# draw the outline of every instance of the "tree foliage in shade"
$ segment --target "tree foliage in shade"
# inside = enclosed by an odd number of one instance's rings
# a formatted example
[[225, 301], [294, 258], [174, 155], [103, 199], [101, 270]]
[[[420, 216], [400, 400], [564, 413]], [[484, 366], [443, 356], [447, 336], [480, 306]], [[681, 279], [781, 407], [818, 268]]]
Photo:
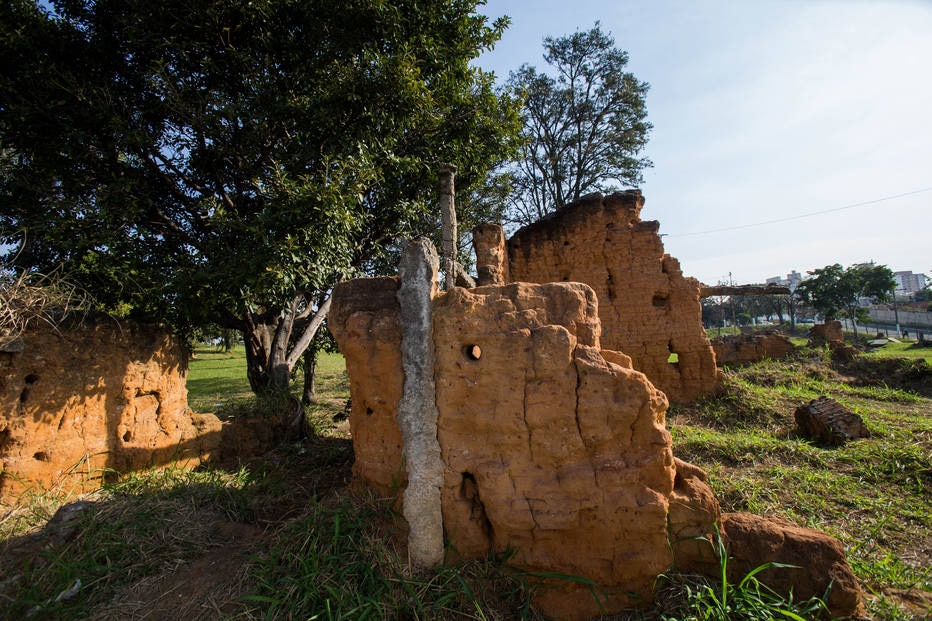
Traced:
[[[184, 334], [207, 322], [244, 331], [251, 384], [256, 392], [281, 391], [327, 310], [329, 288], [339, 279], [389, 266], [391, 249], [408, 235], [435, 233], [440, 215], [433, 213], [439, 161], [455, 162], [460, 170], [456, 185], [467, 194], [512, 152], [520, 123], [515, 101], [494, 91], [492, 76], [470, 66], [470, 61], [497, 41], [508, 22], [477, 15], [478, 0], [162, 0], [53, 0], [46, 8], [28, 0], [10, 0], [0, 8], [0, 242], [16, 249], [16, 270], [63, 268], [71, 281], [91, 292], [103, 307], [138, 319], [166, 321]], [[460, 220], [484, 219], [462, 203]]]
[[870, 298], [885, 300], [892, 292], [896, 283], [892, 271], [886, 265], [864, 264], [854, 265], [845, 269], [838, 263], [807, 272], [809, 276], [800, 283], [796, 290], [796, 294], [827, 319], [834, 319], [843, 312], [855, 322], [855, 336], [857, 336], [857, 326], [859, 299]]
[[643, 170], [653, 164], [642, 154], [652, 126], [647, 120], [645, 97], [649, 86], [625, 70], [629, 57], [597, 23], [591, 30], [557, 38], [544, 38], [545, 60], [550, 68], [546, 73], [526, 64], [510, 75], [509, 86], [524, 97], [522, 116], [525, 143], [521, 154], [510, 171], [515, 190], [510, 218], [520, 224], [530, 223], [586, 194], [597, 191], [606, 192], [641, 183]]

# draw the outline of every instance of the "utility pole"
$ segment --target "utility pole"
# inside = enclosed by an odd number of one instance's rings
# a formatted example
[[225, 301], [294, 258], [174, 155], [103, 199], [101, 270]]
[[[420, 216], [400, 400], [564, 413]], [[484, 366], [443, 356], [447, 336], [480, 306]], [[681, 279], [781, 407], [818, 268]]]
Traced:
[[893, 305], [895, 318], [897, 338], [902, 338], [902, 334], [898, 316], [898, 310], [896, 297], [895, 293], [896, 289], [895, 285], [892, 291]]
[[[732, 326], [733, 330], [736, 330], [736, 333], [740, 333], [740, 330], [737, 330], [736, 315], [735, 310], [734, 295], [729, 296], [731, 306], [732, 320]], [[734, 282], [732, 276], [732, 272], [728, 272], [729, 280], [729, 286], [734, 286]]]

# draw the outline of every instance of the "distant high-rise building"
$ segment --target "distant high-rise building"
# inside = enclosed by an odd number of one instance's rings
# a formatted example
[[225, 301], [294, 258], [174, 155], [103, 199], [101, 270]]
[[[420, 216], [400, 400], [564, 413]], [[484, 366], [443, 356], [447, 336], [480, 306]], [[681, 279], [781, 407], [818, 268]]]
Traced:
[[923, 274], [915, 274], [910, 271], [899, 271], [894, 273], [894, 278], [896, 281], [895, 295], [902, 296], [909, 296], [925, 288], [927, 284], [927, 277]]
[[790, 273], [785, 278], [777, 276], [766, 279], [765, 284], [770, 285], [784, 286], [788, 287], [792, 290], [794, 290], [802, 280], [801, 274], [794, 270]]

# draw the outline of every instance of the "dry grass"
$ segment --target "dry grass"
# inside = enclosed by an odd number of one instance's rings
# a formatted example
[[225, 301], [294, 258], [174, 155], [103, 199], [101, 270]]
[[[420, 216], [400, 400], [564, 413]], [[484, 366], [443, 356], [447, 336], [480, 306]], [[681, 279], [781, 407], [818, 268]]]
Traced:
[[15, 273], [8, 270], [0, 270], [0, 338], [17, 338], [30, 323], [41, 322], [55, 328], [62, 318], [75, 311], [82, 311], [88, 308], [87, 296], [56, 274], [45, 275], [35, 272]]

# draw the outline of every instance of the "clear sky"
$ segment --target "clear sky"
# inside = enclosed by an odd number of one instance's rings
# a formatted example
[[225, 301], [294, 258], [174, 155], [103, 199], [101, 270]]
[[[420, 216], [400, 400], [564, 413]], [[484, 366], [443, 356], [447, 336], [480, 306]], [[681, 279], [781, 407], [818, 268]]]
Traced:
[[680, 260], [684, 273], [711, 285], [732, 275], [738, 283], [757, 282], [795, 270], [803, 272], [837, 262], [845, 266], [872, 260], [894, 269], [932, 274], [932, 0], [489, 0], [483, 12], [492, 17], [509, 15], [513, 22], [494, 51], [479, 57], [478, 64], [502, 78], [525, 62], [543, 69], [542, 38], [590, 29], [597, 19], [630, 56], [628, 70], [651, 85], [647, 100], [648, 116], [654, 127], [646, 153], [654, 162], [641, 188], [647, 198], [641, 219], [660, 221], [666, 251]]

